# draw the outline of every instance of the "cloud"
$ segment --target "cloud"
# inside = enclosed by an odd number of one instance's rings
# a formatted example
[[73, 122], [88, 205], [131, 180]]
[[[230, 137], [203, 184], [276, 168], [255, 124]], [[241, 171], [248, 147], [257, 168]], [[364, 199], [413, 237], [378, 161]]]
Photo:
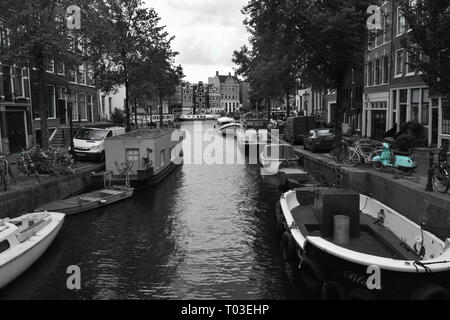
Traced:
[[238, 49], [247, 42], [248, 36], [242, 24], [244, 17], [240, 11], [247, 2], [243, 0], [229, 0], [225, 1], [209, 0], [146, 0], [147, 7], [153, 7], [161, 18], [161, 24], [166, 25], [168, 32], [176, 37], [172, 44], [173, 49], [180, 53], [175, 61], [183, 66], [187, 81], [207, 81], [208, 77], [214, 76], [216, 69], [227, 74], [236, 66], [231, 61], [233, 51]]

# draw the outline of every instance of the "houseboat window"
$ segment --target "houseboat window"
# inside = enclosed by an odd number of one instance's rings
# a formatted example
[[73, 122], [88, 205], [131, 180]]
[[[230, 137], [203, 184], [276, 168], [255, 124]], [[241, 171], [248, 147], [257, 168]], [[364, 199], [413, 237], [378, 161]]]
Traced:
[[0, 253], [1, 253], [9, 249], [10, 247], [9, 241], [7, 240], [2, 240], [4, 241], [0, 242]]
[[126, 158], [128, 162], [134, 162], [139, 161], [139, 150], [137, 149], [127, 149], [126, 152]]
[[164, 149], [160, 151], [160, 155], [161, 167], [164, 166], [165, 160], [165, 149]]

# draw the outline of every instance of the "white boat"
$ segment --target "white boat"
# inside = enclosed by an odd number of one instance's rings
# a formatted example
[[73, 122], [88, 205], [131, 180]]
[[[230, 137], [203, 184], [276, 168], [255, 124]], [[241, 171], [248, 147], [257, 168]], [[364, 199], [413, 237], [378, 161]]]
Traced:
[[63, 213], [47, 212], [37, 212], [28, 214], [12, 219], [7, 218], [0, 221], [0, 288], [4, 287], [19, 276], [33, 264], [46, 250], [52, 242], [58, 233], [63, 223], [65, 215]]
[[181, 121], [199, 121], [214, 120], [218, 119], [218, 115], [212, 114], [181, 114], [178, 119]]
[[263, 149], [259, 156], [260, 163], [262, 167], [261, 170], [262, 175], [278, 175], [280, 167], [294, 167], [302, 172], [307, 173], [298, 166], [298, 161], [299, 159], [295, 152], [294, 148], [290, 145], [286, 144], [267, 144]]
[[218, 129], [223, 136], [229, 136], [234, 137], [236, 133], [237, 129], [241, 128], [239, 123], [228, 123], [224, 125], [223, 125]]
[[354, 192], [332, 188], [318, 188], [313, 186], [295, 189], [283, 194], [278, 205], [276, 232], [282, 241], [280, 246], [284, 260], [299, 263], [304, 282], [310, 289], [321, 293], [323, 299], [358, 299], [362, 300], [381, 299], [450, 299], [450, 239], [442, 240], [422, 226], [415, 223], [393, 209], [374, 199]]

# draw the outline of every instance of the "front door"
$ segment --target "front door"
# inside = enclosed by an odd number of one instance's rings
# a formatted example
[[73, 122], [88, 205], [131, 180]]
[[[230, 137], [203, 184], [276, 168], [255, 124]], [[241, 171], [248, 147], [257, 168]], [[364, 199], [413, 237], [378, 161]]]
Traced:
[[372, 113], [372, 125], [371, 138], [375, 139], [376, 140], [383, 140], [386, 132], [386, 111], [384, 110], [373, 110]]
[[60, 124], [62, 124], [62, 125], [67, 123], [66, 118], [66, 101], [58, 98], [57, 103], [58, 112], [60, 120]]
[[437, 146], [438, 142], [438, 137], [439, 113], [439, 109], [437, 108], [433, 108], [432, 111], [432, 135], [431, 139], [432, 143], [433, 144]]
[[6, 112], [7, 134], [9, 142], [9, 147], [10, 153], [18, 152], [26, 148], [26, 140], [25, 123], [24, 112], [19, 111], [11, 112]]

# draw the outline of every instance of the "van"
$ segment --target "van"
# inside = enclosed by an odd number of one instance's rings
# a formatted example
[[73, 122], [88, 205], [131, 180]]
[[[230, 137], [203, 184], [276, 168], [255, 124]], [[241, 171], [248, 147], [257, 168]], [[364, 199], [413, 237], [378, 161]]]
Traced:
[[125, 134], [125, 127], [81, 127], [78, 131], [74, 139], [73, 138], [74, 150], [73, 155], [76, 159], [85, 160], [91, 160], [103, 162], [105, 159], [105, 155], [104, 142], [107, 138]]
[[317, 122], [315, 116], [299, 116], [297, 117], [291, 117], [287, 119], [286, 124], [284, 131], [285, 136], [285, 140], [293, 144], [298, 144], [298, 143], [302, 144], [305, 137], [308, 136], [309, 131], [317, 127]]

